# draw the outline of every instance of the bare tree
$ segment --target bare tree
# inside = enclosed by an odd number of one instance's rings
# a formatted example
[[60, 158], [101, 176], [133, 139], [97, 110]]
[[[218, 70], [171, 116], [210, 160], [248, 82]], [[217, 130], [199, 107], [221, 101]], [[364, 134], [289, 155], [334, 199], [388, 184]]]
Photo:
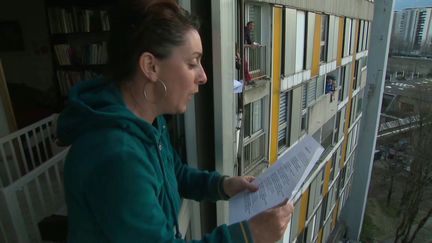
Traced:
[[[412, 152], [413, 160], [410, 166], [410, 171], [406, 182], [406, 186], [402, 196], [400, 209], [401, 215], [400, 222], [397, 228], [394, 242], [400, 242], [404, 243], [413, 242], [421, 228], [422, 228], [427, 220], [432, 214], [431, 209], [423, 216], [419, 216], [420, 205], [424, 199], [425, 190], [430, 183], [432, 178], [432, 162], [430, 158], [432, 157], [432, 147], [431, 110], [429, 101], [431, 93], [429, 86], [424, 86], [416, 90], [416, 95], [411, 97], [416, 100], [416, 105], [415, 109], [418, 116], [418, 126], [412, 132], [411, 143], [413, 148]], [[417, 217], [422, 217], [419, 224], [415, 225], [415, 221]]]
[[387, 174], [390, 179], [389, 186], [387, 194], [386, 203], [388, 207], [390, 204], [393, 192], [394, 179], [398, 177], [400, 175], [404, 168], [404, 163], [401, 158], [402, 157], [395, 157], [393, 158], [384, 160], [385, 167], [386, 171]]

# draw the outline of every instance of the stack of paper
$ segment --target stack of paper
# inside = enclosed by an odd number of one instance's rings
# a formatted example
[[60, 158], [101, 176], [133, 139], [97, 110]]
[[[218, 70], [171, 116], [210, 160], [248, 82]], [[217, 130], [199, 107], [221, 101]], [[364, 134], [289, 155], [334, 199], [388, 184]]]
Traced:
[[259, 190], [253, 193], [249, 192], [243, 192], [230, 199], [229, 203], [230, 213], [230, 224], [246, 220], [259, 213], [280, 204], [286, 200], [291, 200], [303, 184], [318, 160], [324, 149], [321, 145], [314, 140], [311, 136], [307, 135], [294, 146], [272, 166], [259, 176], [252, 183], [259, 186]]

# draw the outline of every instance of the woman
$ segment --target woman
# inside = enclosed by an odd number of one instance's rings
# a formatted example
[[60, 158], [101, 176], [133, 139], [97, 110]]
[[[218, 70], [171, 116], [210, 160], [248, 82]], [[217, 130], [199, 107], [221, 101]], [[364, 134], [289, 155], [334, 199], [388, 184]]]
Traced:
[[[226, 177], [214, 172], [200, 171], [183, 164], [171, 146], [163, 114], [176, 114], [185, 112], [188, 102], [198, 90], [198, 86], [206, 83], [207, 79], [200, 62], [202, 54], [201, 42], [196, 21], [173, 1], [122, 0], [112, 19], [112, 35], [108, 50], [113, 73], [109, 80], [86, 81], [77, 85], [70, 93], [70, 104], [59, 117], [58, 135], [61, 141], [72, 145], [65, 166], [65, 188], [69, 225], [68, 242], [182, 242], [177, 219], [180, 208], [181, 197], [199, 201], [204, 200], [214, 201], [228, 198], [244, 190], [257, 190], [248, 177]], [[280, 238], [288, 223], [293, 209], [290, 203], [262, 213], [249, 220], [232, 225], [221, 225], [203, 238], [203, 242], [270, 242]]]

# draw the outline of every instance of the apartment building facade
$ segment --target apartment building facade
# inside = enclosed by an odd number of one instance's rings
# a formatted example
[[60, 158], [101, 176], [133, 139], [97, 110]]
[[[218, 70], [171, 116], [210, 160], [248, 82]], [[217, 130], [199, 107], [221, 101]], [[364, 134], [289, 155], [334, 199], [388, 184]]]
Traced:
[[[325, 151], [313, 172], [295, 199], [295, 210], [292, 220], [284, 238], [284, 242], [327, 242], [340, 222], [341, 213], [350, 194], [354, 176], [358, 142], [363, 118], [362, 109], [368, 74], [368, 54], [375, 3], [371, 1], [334, 1], [318, 3], [314, 1], [239, 1], [233, 4], [234, 11], [216, 11], [223, 13], [212, 20], [221, 24], [213, 30], [229, 33], [214, 42], [213, 50], [226, 50], [213, 56], [213, 61], [231, 54], [242, 41], [242, 28], [250, 21], [254, 21], [255, 27], [251, 34], [252, 39], [260, 45], [254, 47], [246, 46], [243, 51], [254, 84], [246, 86], [241, 96], [233, 95], [232, 100], [225, 94], [215, 94], [215, 126], [231, 127], [231, 135], [215, 133], [216, 140], [225, 141], [235, 140], [226, 147], [222, 144], [219, 149], [235, 161], [231, 165], [224, 159], [219, 168], [226, 169], [234, 174], [246, 174], [259, 175], [267, 165], [271, 166], [306, 134], [313, 136], [324, 147]], [[223, 77], [243, 79], [243, 70], [237, 71], [232, 67], [225, 67], [221, 61], [221, 68], [213, 71]], [[220, 224], [228, 213], [222, 204], [218, 209], [218, 217]], [[225, 83], [214, 82], [215, 91], [224, 89]], [[217, 112], [218, 106], [224, 107], [223, 114], [219, 116]], [[228, 7], [222, 3], [213, 9]], [[228, 115], [227, 111], [234, 115], [234, 120]]]
[[432, 27], [431, 20], [432, 8], [429, 7], [425, 8], [410, 8], [394, 12], [393, 24], [392, 37], [394, 51], [419, 53], [424, 52], [429, 48], [431, 48], [432, 34]]

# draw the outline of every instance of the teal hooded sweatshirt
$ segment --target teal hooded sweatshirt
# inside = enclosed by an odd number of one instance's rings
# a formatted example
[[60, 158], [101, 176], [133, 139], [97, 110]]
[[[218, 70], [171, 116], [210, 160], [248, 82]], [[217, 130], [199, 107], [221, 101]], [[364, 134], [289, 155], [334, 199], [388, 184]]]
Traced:
[[[96, 243], [111, 242], [115, 243], [154, 242], [186, 242], [175, 233], [178, 228], [178, 217], [182, 198], [197, 200], [215, 201], [223, 198], [222, 176], [216, 172], [209, 172], [192, 168], [181, 162], [178, 155], [172, 148], [164, 119], [158, 116], [153, 125], [136, 116], [127, 108], [117, 85], [112, 82], [100, 79], [91, 81], [84, 81], [76, 85], [70, 92], [68, 106], [59, 116], [57, 132], [61, 142], [72, 145], [65, 164], [65, 195], [68, 212], [68, 243]], [[200, 240], [193, 242], [253, 242], [247, 221], [235, 224], [219, 226]]]

